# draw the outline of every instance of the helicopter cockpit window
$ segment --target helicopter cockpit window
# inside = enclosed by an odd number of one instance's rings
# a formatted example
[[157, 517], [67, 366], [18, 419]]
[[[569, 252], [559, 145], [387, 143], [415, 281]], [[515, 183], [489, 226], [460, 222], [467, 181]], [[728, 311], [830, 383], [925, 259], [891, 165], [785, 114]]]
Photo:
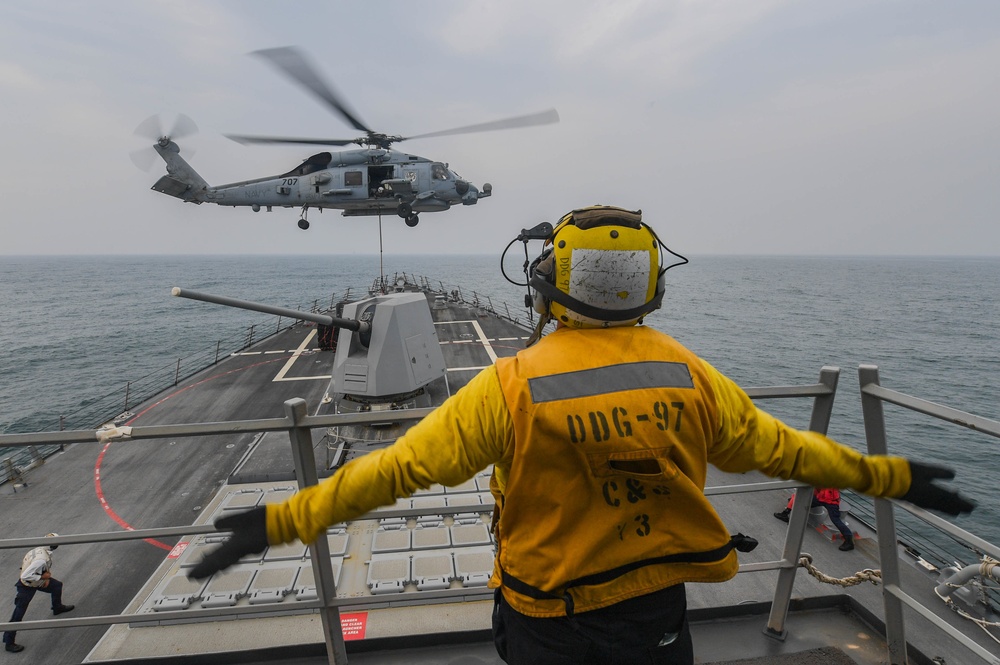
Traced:
[[329, 152], [322, 152], [311, 156], [296, 168], [283, 175], [283, 177], [298, 176], [305, 176], [316, 172], [328, 168], [332, 159], [332, 154]]
[[448, 180], [449, 178], [448, 172], [444, 165], [440, 163], [432, 163], [432, 176], [434, 180]]
[[344, 182], [345, 186], [362, 186], [362, 171], [346, 171], [344, 174]]

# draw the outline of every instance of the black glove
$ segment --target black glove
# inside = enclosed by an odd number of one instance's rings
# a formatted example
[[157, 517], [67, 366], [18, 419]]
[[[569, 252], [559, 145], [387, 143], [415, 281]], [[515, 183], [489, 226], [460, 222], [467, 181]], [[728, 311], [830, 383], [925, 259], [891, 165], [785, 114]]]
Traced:
[[976, 503], [962, 497], [958, 493], [935, 484], [931, 481], [938, 479], [951, 480], [955, 475], [954, 470], [944, 467], [909, 461], [911, 476], [911, 483], [907, 492], [900, 498], [922, 508], [936, 510], [952, 516], [970, 512], [976, 507]]
[[229, 530], [233, 532], [229, 539], [204, 556], [203, 560], [188, 572], [188, 577], [197, 580], [203, 579], [234, 564], [246, 554], [262, 552], [268, 545], [266, 530], [266, 507], [258, 507], [253, 509], [217, 519], [213, 524], [220, 530]]

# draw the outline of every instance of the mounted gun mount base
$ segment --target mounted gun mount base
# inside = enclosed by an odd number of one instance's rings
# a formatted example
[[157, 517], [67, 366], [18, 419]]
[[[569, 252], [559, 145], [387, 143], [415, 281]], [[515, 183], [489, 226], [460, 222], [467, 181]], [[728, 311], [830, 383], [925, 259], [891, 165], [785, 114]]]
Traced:
[[355, 334], [346, 329], [339, 332], [330, 393], [340, 394], [360, 403], [374, 404], [392, 402], [396, 398], [411, 396], [433, 381], [445, 375], [446, 367], [426, 296], [421, 293], [391, 293], [344, 304], [343, 317], [369, 324], [368, 334]]

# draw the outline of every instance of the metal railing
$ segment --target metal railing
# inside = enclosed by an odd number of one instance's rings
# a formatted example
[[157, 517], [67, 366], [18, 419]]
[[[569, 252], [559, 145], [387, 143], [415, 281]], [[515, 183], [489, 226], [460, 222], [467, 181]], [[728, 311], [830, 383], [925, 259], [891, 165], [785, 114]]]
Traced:
[[[886, 637], [891, 665], [906, 665], [906, 644], [903, 611], [904, 604], [987, 662], [1000, 663], [999, 658], [958, 631], [917, 600], [903, 591], [900, 586], [900, 569], [896, 546], [896, 530], [895, 507], [901, 508], [933, 527], [970, 546], [1000, 560], [1000, 548], [926, 511], [907, 503], [875, 498], [876, 523], [882, 571]], [[883, 405], [886, 402], [945, 421], [1000, 438], [1000, 422], [994, 421], [885, 388], [880, 385], [878, 367], [873, 365], [860, 365], [859, 371], [865, 432], [869, 454], [888, 455]]]
[[[201, 424], [133, 427], [127, 439], [132, 441], [170, 437], [191, 437], [225, 433], [286, 431], [289, 435], [299, 488], [317, 483], [317, 476], [311, 434], [312, 429], [383, 422], [386, 415], [378, 413], [316, 416], [307, 416], [305, 400], [295, 398], [285, 402], [285, 418]], [[313, 570], [316, 582], [317, 600], [296, 602], [294, 610], [317, 610], [321, 615], [330, 663], [346, 663], [346, 652], [339, 619], [339, 607], [360, 602], [356, 599], [337, 599], [328, 542], [322, 538], [311, 546]], [[215, 533], [216, 529], [210, 525], [189, 526], [69, 535], [56, 537], [0, 539], [0, 549], [26, 549], [43, 545], [95, 543], [187, 536]], [[142, 613], [0, 623], [0, 630], [22, 630], [107, 625], [149, 621], [150, 615]], [[0, 435], [0, 448], [15, 448], [49, 443], [55, 445], [104, 443], [97, 432], [76, 430], [46, 433]], [[275, 607], [255, 607], [157, 612], [156, 620], [163, 620], [275, 614]], [[413, 409], [393, 415], [399, 420], [417, 420], [427, 415], [433, 409]], [[441, 591], [421, 595], [425, 597], [470, 597], [470, 590]], [[411, 511], [380, 511], [378, 517], [401, 515], [415, 512]], [[460, 506], [453, 511], [439, 508], [432, 510], [436, 515], [463, 511]], [[368, 519], [374, 516], [363, 516], [357, 519]]]
[[[907, 661], [902, 609], [904, 603], [989, 663], [999, 663], [998, 658], [959, 632], [900, 589], [893, 509], [896, 504], [939, 530], [999, 559], [1000, 548], [921, 509], [887, 500], [876, 500], [888, 647], [892, 665], [902, 665]], [[199, 436], [243, 432], [288, 432], [300, 489], [317, 482], [311, 429], [371, 424], [386, 420], [382, 412], [315, 416], [307, 415], [305, 402], [299, 398], [286, 401], [284, 418], [200, 424], [135, 427], [130, 431], [130, 440]], [[705, 488], [706, 496], [798, 488], [780, 560], [740, 565], [739, 573], [779, 570], [779, 574], [765, 633], [783, 637], [809, 511], [811, 489], [796, 481], [768, 481], [756, 483]], [[859, 370], [865, 426], [870, 454], [887, 454], [881, 402], [888, 402], [1000, 438], [1000, 423], [881, 388], [876, 367], [864, 365]], [[364, 603], [370, 599], [338, 598], [328, 544], [322, 537], [312, 547], [311, 559], [316, 582], [317, 600], [296, 602], [293, 611], [314, 610], [321, 614], [329, 663], [347, 663], [338, 608]], [[0, 539], [0, 549], [17, 549], [48, 545], [97, 543], [215, 533], [213, 525], [203, 525], [82, 534], [45, 538]], [[752, 388], [745, 391], [754, 399], [814, 397], [810, 430], [827, 432], [840, 369], [825, 366], [816, 385]], [[119, 624], [150, 621], [148, 613], [121, 614], [0, 624], [0, 630], [23, 630]], [[20, 448], [44, 444], [101, 443], [96, 432], [79, 430], [34, 434], [0, 435], [0, 448]], [[156, 612], [157, 621], [184, 619], [283, 614], [282, 608], [269, 605]], [[356, 518], [361, 519], [429, 514], [451, 514], [463, 511], [464, 507], [383, 511]], [[458, 600], [482, 597], [482, 589], [448, 589], [421, 593], [423, 599]], [[415, 409], [394, 413], [396, 420], [418, 420], [433, 409]]]
[[[286, 431], [289, 436], [299, 489], [317, 483], [317, 477], [311, 429], [384, 422], [383, 413], [364, 413], [312, 416], [307, 414], [305, 401], [297, 398], [285, 402], [284, 418], [199, 424], [133, 427], [128, 438], [132, 440], [202, 436], [225, 433]], [[326, 643], [328, 662], [335, 664], [347, 663], [347, 657], [339, 616], [339, 608], [371, 601], [365, 598], [338, 598], [327, 539], [320, 538], [311, 547], [311, 557], [317, 592], [317, 601], [297, 601], [288, 613], [315, 610], [321, 615]], [[69, 535], [50, 538], [0, 539], [0, 549], [26, 549], [43, 545], [94, 543], [187, 536], [216, 533], [214, 526], [202, 525]], [[813, 426], [825, 430], [829, 422], [839, 369], [824, 367], [816, 385], [748, 389], [747, 393], [756, 399], [801, 397], [814, 397]], [[149, 621], [148, 613], [121, 614], [0, 624], [0, 630], [19, 630], [120, 624]], [[47, 433], [0, 435], [0, 448], [17, 448], [47, 443], [55, 445], [103, 443], [97, 432], [77, 430]], [[739, 572], [779, 569], [783, 581], [776, 592], [775, 603], [782, 620], [787, 613], [801, 533], [797, 542], [786, 544], [786, 556], [781, 561], [742, 565]], [[184, 619], [282, 614], [282, 609], [274, 606], [250, 606], [212, 609], [194, 609], [156, 612], [156, 621]], [[755, 484], [706, 488], [707, 495], [776, 490], [786, 488], [801, 488], [803, 484], [793, 481], [769, 481]], [[355, 519], [361, 520], [390, 517], [412, 517], [425, 514], [448, 515], [466, 511], [466, 506], [419, 509], [381, 510]], [[483, 590], [463, 588], [421, 592], [421, 599], [452, 600], [483, 599]], [[401, 421], [421, 419], [433, 410], [425, 408], [394, 412], [394, 418]], [[787, 554], [789, 546], [797, 549], [793, 554]], [[808, 507], [809, 500], [796, 503]]]

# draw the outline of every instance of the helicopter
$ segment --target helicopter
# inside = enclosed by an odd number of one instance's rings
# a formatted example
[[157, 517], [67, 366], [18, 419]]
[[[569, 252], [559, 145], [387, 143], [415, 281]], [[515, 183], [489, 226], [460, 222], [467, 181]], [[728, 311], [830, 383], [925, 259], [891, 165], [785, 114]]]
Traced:
[[[197, 129], [189, 117], [180, 114], [173, 129], [164, 134], [157, 115], [147, 119], [135, 130], [135, 134], [155, 141], [152, 147], [165, 162], [167, 172], [150, 189], [195, 204], [208, 202], [224, 206], [246, 206], [257, 212], [263, 209], [301, 207], [299, 229], [309, 229], [307, 214], [310, 209], [340, 209], [346, 217], [396, 214], [411, 228], [419, 223], [419, 213], [444, 211], [455, 205], [473, 205], [493, 192], [489, 182], [478, 188], [460, 176], [446, 163], [391, 149], [393, 144], [408, 140], [542, 125], [558, 122], [559, 114], [554, 110], [406, 137], [376, 132], [360, 119], [322, 78], [303, 53], [293, 47], [281, 47], [253, 52], [321, 101], [363, 135], [353, 139], [319, 139], [267, 136], [225, 135], [240, 144], [300, 144], [341, 147], [356, 144], [361, 148], [315, 153], [291, 170], [282, 174], [211, 187], [185, 160], [175, 140], [191, 134]], [[141, 162], [133, 153], [133, 160], [138, 166]]]

